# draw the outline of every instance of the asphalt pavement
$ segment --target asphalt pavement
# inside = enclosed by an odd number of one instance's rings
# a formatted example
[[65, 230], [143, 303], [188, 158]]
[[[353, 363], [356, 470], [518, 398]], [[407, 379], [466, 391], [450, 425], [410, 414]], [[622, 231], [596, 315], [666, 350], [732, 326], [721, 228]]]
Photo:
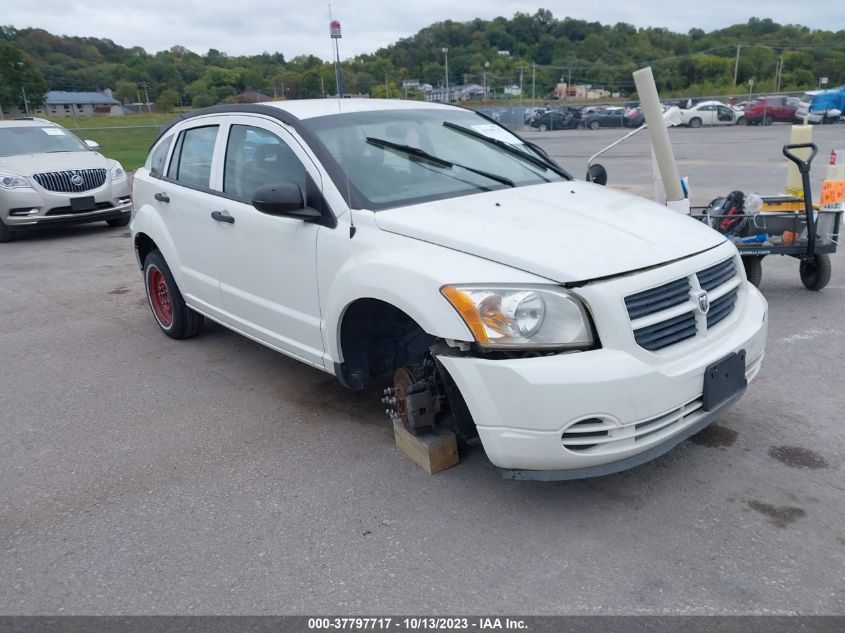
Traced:
[[[158, 331], [145, 300], [128, 232], [102, 224], [52, 231], [0, 246], [0, 614], [101, 614], [512, 613], [525, 614], [845, 614], [845, 426], [842, 415], [845, 336], [845, 255], [834, 255], [832, 283], [819, 294], [802, 288], [795, 259], [768, 257], [761, 288], [770, 304], [769, 344], [763, 369], [742, 400], [715, 425], [655, 461], [622, 474], [586, 481], [547, 483], [502, 480], [477, 447], [458, 466], [431, 477], [395, 448], [391, 428], [374, 393], [351, 394], [330, 377], [212, 324], [189, 341], [171, 341]], [[681, 166], [703, 199], [721, 191], [782, 189], [786, 167], [779, 155], [786, 126], [766, 128], [672, 131]], [[552, 132], [534, 137], [580, 177], [587, 156], [620, 135], [618, 130]], [[607, 161], [611, 184], [648, 194], [652, 167], [643, 137]], [[845, 145], [845, 126], [830, 126], [816, 136], [822, 146]]]

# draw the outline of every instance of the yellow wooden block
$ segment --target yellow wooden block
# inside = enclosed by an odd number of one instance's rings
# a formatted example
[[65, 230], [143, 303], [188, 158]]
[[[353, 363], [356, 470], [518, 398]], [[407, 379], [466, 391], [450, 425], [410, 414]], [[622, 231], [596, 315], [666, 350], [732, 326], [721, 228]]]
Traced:
[[414, 435], [407, 431], [399, 421], [394, 421], [393, 425], [396, 444], [402, 451], [425, 470], [429, 474], [434, 474], [458, 464], [459, 460], [455, 433], [449, 429], [439, 427], [434, 430]]

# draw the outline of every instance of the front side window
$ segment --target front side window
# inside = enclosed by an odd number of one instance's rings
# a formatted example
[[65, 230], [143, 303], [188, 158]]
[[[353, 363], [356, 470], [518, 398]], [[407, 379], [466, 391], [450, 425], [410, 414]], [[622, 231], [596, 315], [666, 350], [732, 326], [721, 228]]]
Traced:
[[304, 120], [303, 124], [312, 131], [341, 170], [333, 178], [340, 191], [346, 191], [347, 186], [360, 196], [360, 203], [369, 209], [378, 210], [492, 190], [566, 180], [564, 173], [504, 128], [472, 112], [448, 109], [405, 109], [323, 116]]
[[217, 125], [189, 129], [182, 132], [170, 163], [167, 177], [185, 184], [203, 188], [209, 188], [212, 161], [218, 129]]
[[224, 169], [223, 192], [236, 198], [250, 202], [255, 191], [261, 186], [283, 182], [292, 182], [298, 185], [304, 199], [306, 195], [306, 170], [289, 146], [278, 136], [264, 129], [245, 125], [232, 125], [229, 134]]

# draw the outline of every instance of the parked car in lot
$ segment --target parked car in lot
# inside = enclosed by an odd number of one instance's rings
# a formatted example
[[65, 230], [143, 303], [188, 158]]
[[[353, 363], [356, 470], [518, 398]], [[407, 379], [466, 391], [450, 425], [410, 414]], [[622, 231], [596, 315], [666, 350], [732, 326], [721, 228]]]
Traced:
[[746, 121], [742, 112], [728, 105], [718, 101], [704, 101], [687, 109], [680, 109], [681, 124], [693, 128], [698, 128], [702, 126], [721, 125], [743, 125]]
[[638, 127], [644, 123], [644, 116], [641, 110], [636, 108], [628, 109], [621, 107], [609, 107], [592, 111], [582, 119], [582, 124], [585, 128], [596, 130], [602, 127]]
[[837, 89], [820, 91], [810, 91], [803, 94], [796, 112], [796, 118], [802, 121], [806, 119], [810, 123], [835, 123], [842, 120], [845, 109], [845, 86]]
[[419, 102], [302, 100], [255, 105], [218, 106], [195, 111], [166, 127], [133, 182], [137, 210], [130, 227], [152, 314], [161, 332], [177, 340], [200, 333], [204, 317], [332, 375], [350, 389], [389, 384], [383, 399], [392, 418], [414, 433], [442, 424], [452, 425], [463, 439], [479, 438], [490, 460], [510, 476], [550, 479], [585, 477], [619, 471], [654, 458], [712, 422], [739, 398], [762, 363], [767, 325], [767, 302], [747, 281], [736, 248], [717, 231], [648, 200], [574, 179], [542, 152], [499, 125], [459, 107]]
[[536, 117], [530, 122], [530, 126], [541, 131], [553, 130], [572, 129], [578, 127], [580, 120], [580, 115], [578, 111], [565, 107], [548, 110]]
[[800, 102], [797, 98], [780, 95], [774, 96], [765, 96], [754, 100], [745, 106], [743, 113], [746, 123], [750, 125], [770, 125], [774, 122], [792, 122], [796, 120], [795, 113]]
[[28, 118], [0, 122], [0, 242], [8, 242], [25, 231], [52, 226], [105, 221], [111, 226], [126, 226], [130, 220], [132, 206], [127, 176], [121, 165], [97, 152], [98, 145], [91, 141], [82, 141], [62, 127], [44, 119]]

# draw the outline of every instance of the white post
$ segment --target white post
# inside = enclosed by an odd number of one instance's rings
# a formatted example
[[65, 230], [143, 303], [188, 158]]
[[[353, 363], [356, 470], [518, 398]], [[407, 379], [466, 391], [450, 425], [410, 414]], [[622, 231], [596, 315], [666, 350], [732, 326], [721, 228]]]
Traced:
[[673, 209], [689, 213], [689, 202], [684, 196], [677, 167], [665, 123], [661, 106], [652, 71], [650, 66], [633, 72], [633, 76], [637, 92], [640, 97], [648, 128], [655, 157], [666, 194], [666, 205]]

